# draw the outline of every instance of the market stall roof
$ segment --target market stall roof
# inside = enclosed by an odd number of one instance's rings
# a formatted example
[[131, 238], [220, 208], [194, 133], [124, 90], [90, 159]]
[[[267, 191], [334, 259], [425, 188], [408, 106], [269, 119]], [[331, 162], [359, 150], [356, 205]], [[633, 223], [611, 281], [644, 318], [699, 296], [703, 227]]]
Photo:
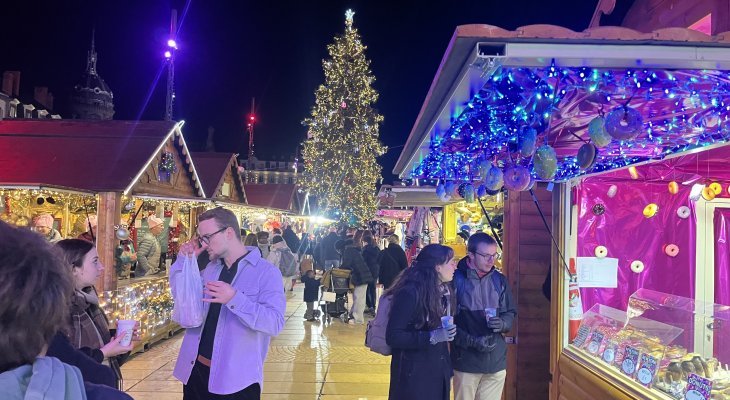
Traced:
[[[712, 36], [684, 28], [670, 28], [644, 33], [621, 27], [598, 27], [579, 32], [553, 25], [530, 25], [511, 31], [488, 25], [464, 25], [457, 28], [447, 49], [402, 153], [393, 171], [402, 178], [431, 178], [473, 181], [480, 162], [500, 160], [532, 167], [532, 157], [514, 157], [519, 132], [531, 127], [537, 131], [537, 145], [548, 144], [555, 148], [559, 161], [556, 181], [588, 173], [609, 170], [683, 151], [702, 144], [726, 141], [729, 135], [724, 123], [730, 109], [730, 75], [724, 70], [730, 70], [730, 32]], [[627, 108], [638, 110], [643, 119], [630, 121], [639, 133], [635, 140], [615, 140], [599, 150], [594, 166], [583, 170], [578, 167], [576, 157], [577, 149], [589, 140], [587, 124], [602, 113], [620, 109], [622, 117]], [[619, 122], [626, 128], [627, 118], [619, 118]]]
[[[171, 155], [175, 165], [176, 181], [178, 176], [177, 165], [185, 165], [185, 170], [180, 172], [187, 184], [186, 193], [191, 197], [205, 197], [181, 131], [183, 122], [165, 121], [100, 121], [78, 120], [32, 120], [14, 119], [0, 121], [0, 186], [43, 186], [67, 188], [95, 192], [121, 192], [125, 194], [159, 194], [149, 182], [143, 182], [145, 173], [157, 169], [152, 163], [161, 156], [163, 148], [174, 147], [178, 150]], [[170, 193], [174, 189], [173, 184], [168, 184]], [[137, 193], [136, 187], [144, 188]]]
[[410, 207], [426, 207], [439, 208], [451, 203], [457, 202], [459, 200], [447, 201], [442, 201], [435, 193], [435, 188], [431, 186], [400, 186], [382, 185], [378, 193], [378, 205], [380, 209]]
[[239, 168], [237, 158], [238, 154], [230, 153], [202, 152], [193, 152], [191, 155], [194, 161], [203, 186], [204, 190], [208, 197], [214, 200], [224, 200], [244, 204], [246, 203], [246, 196], [244, 190], [244, 185], [239, 172]]
[[299, 209], [296, 184], [245, 184], [244, 189], [250, 206], [272, 209], [284, 212], [297, 214]]

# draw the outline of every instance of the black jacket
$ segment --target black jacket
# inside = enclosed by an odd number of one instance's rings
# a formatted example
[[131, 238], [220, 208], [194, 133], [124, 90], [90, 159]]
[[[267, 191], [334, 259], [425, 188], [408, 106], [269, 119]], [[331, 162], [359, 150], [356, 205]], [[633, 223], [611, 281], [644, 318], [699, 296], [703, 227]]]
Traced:
[[407, 268], [407, 258], [405, 252], [399, 245], [391, 243], [386, 249], [381, 252], [378, 257], [379, 269], [378, 279], [383, 284], [385, 289], [389, 288], [401, 271]]
[[[517, 313], [510, 288], [506, 278], [498, 270], [494, 269], [486, 275], [480, 278], [474, 269], [467, 266], [465, 260], [459, 264], [454, 275], [453, 285], [455, 289], [457, 304], [457, 309], [454, 319], [458, 328], [457, 335], [452, 345], [451, 355], [454, 369], [461, 372], [487, 374], [495, 373], [506, 369], [507, 346], [503, 334], [510, 331]], [[504, 322], [505, 327], [502, 331], [496, 333], [487, 327], [485, 307], [497, 308], [497, 314]], [[489, 351], [481, 352], [469, 345], [472, 339], [481, 336], [488, 336], [493, 348]]]
[[386, 333], [386, 342], [392, 349], [390, 380], [389, 399], [396, 400], [448, 400], [450, 395], [450, 382], [453, 372], [447, 343], [443, 342], [432, 345], [430, 341], [430, 335], [428, 329], [416, 329], [413, 322], [417, 304], [415, 291], [402, 290], [392, 299], [391, 308]]
[[299, 248], [301, 242], [299, 238], [296, 234], [291, 228], [292, 227], [288, 227], [282, 232], [282, 237], [286, 243], [288, 247], [293, 251], [291, 252], [296, 252]]
[[343, 260], [340, 268], [352, 271], [351, 278], [351, 282], [354, 286], [358, 286], [374, 282], [374, 280], [359, 248], [350, 245], [346, 247], [343, 252]]
[[304, 295], [303, 302], [314, 302], [318, 300], [319, 288], [322, 280], [309, 277], [305, 275], [301, 277], [301, 279], [305, 286], [304, 291]]
[[366, 263], [375, 282], [377, 282], [379, 274], [379, 265], [378, 258], [381, 251], [377, 246], [373, 245], [365, 245], [362, 251], [362, 255]]
[[330, 232], [326, 237], [322, 239], [321, 244], [321, 257], [323, 261], [334, 260], [340, 260], [340, 256], [335, 247], [336, 242], [340, 239], [338, 235], [334, 232]]
[[47, 351], [47, 356], [54, 357], [67, 364], [77, 367], [81, 371], [84, 381], [116, 388], [117, 384], [117, 380], [115, 375], [111, 368], [102, 364], [104, 356], [100, 350], [96, 349], [84, 348], [77, 350], [71, 344], [68, 338], [64, 333], [59, 331], [52, 339]]

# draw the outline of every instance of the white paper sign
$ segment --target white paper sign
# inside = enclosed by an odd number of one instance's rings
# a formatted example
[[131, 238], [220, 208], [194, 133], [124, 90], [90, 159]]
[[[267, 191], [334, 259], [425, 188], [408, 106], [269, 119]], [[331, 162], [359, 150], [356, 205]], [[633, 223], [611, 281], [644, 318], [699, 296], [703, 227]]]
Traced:
[[577, 278], [579, 287], [584, 288], [590, 287], [607, 288], [617, 288], [618, 263], [618, 259], [614, 258], [577, 257]]

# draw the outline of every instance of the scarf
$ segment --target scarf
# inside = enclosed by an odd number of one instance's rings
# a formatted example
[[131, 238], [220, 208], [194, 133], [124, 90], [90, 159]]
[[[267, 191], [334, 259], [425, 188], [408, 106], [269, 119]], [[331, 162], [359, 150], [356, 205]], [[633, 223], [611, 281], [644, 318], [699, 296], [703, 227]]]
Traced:
[[0, 374], [0, 398], [5, 400], [87, 400], [82, 374], [77, 368], [63, 363], [55, 357], [38, 357], [32, 365], [25, 365]]

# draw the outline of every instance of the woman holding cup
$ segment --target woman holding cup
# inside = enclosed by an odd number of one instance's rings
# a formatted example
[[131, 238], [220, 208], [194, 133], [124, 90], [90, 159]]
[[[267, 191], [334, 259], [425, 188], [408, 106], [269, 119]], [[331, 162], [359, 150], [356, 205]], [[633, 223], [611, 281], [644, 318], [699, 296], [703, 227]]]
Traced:
[[453, 249], [437, 244], [429, 244], [422, 249], [410, 267], [403, 270], [394, 284], [383, 296], [392, 296], [386, 336], [386, 342], [392, 349], [389, 399], [448, 400], [450, 395], [450, 380], [453, 374], [447, 342], [452, 341], [456, 334], [456, 327], [453, 322], [451, 296], [447, 284], [453, 277], [455, 268]]
[[126, 359], [133, 346], [130, 339], [137, 336], [136, 331], [138, 324], [133, 321], [119, 321], [116, 337], [112, 337], [107, 317], [99, 306], [99, 298], [93, 285], [101, 274], [104, 268], [99, 259], [97, 251], [93, 243], [79, 239], [68, 239], [59, 241], [56, 245], [61, 251], [66, 263], [71, 268], [74, 284], [74, 294], [72, 298], [70, 318], [66, 333], [72, 345], [96, 360], [110, 367], [115, 373], [118, 388], [122, 390], [122, 376], [120, 366]]

